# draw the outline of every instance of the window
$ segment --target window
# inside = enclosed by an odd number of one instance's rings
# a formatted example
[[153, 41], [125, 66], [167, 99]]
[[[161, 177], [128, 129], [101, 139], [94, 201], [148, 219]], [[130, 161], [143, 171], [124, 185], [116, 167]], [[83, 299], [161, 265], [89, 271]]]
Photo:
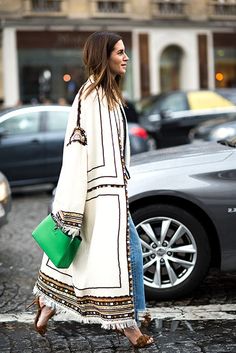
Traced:
[[181, 89], [182, 64], [183, 52], [182, 48], [178, 46], [174, 45], [171, 45], [164, 49], [164, 50], [161, 55], [160, 70], [160, 75], [161, 91], [164, 92], [168, 92], [168, 91]]
[[50, 111], [48, 112], [47, 113], [47, 131], [51, 132], [52, 131], [66, 131], [66, 129], [69, 113], [68, 111]]
[[231, 17], [236, 15], [236, 0], [213, 0], [209, 2], [209, 4], [212, 8], [213, 15], [218, 16], [227, 16]]
[[9, 135], [17, 135], [35, 133], [39, 131], [40, 123], [40, 112], [32, 112], [30, 113], [24, 113], [17, 116], [11, 117], [6, 120], [2, 122], [0, 126], [5, 130], [6, 130]]
[[61, 0], [31, 0], [32, 6], [32, 11], [43, 12], [59, 12], [61, 9]]
[[217, 47], [214, 49], [215, 67], [215, 83], [217, 88], [235, 88], [236, 86], [236, 59], [235, 61], [236, 55], [236, 50], [234, 42], [232, 40], [232, 47], [227, 47], [222, 43], [222, 47]]
[[161, 103], [161, 111], [179, 111], [186, 110], [187, 108], [187, 103], [186, 99], [185, 94], [180, 92], [177, 92], [166, 96]]
[[153, 14], [159, 16], [183, 16], [185, 15], [186, 1], [180, 0], [154, 0], [153, 5], [154, 3], [154, 9]]
[[122, 1], [106, 1], [100, 0], [102, 1], [97, 1], [97, 10], [98, 12], [109, 13], [123, 13], [124, 11], [124, 2]]

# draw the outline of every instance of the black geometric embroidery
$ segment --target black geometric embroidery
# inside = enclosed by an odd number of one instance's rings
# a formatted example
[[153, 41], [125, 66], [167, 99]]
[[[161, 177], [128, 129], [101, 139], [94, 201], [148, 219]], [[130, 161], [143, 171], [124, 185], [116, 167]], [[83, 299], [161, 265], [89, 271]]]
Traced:
[[77, 126], [78, 127], [74, 128], [73, 132], [69, 140], [69, 141], [66, 146], [67, 146], [74, 142], [78, 142], [85, 146], [86, 144], [87, 146], [87, 139], [85, 131], [81, 127]]

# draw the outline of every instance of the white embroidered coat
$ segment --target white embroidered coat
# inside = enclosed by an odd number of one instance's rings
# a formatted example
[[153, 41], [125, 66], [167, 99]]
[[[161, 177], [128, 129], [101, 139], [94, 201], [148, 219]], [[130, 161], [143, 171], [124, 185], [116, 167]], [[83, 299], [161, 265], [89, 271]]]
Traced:
[[[93, 91], [89, 96], [81, 101], [81, 110], [80, 129], [75, 131], [78, 106], [78, 94], [73, 103], [65, 137], [63, 163], [53, 205], [53, 212], [63, 229], [75, 235], [81, 233], [82, 243], [72, 264], [68, 269], [57, 269], [44, 254], [39, 276], [33, 293], [43, 295], [49, 304], [54, 304], [77, 313], [79, 318], [82, 322], [101, 323], [103, 328], [126, 327], [134, 324], [134, 312], [131, 267], [129, 253], [130, 248], [129, 241], [127, 183], [127, 168], [130, 156], [128, 130], [123, 128], [126, 123], [122, 117], [120, 106], [113, 111], [109, 111], [106, 99], [102, 96], [102, 89]], [[88, 80], [83, 89], [85, 90], [90, 81]], [[127, 132], [125, 137], [123, 131]]]

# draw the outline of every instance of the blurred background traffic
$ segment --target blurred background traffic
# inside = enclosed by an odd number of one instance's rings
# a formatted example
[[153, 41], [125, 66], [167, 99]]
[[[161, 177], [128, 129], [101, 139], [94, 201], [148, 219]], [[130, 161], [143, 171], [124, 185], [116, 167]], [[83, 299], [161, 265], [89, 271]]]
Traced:
[[132, 154], [203, 140], [215, 140], [234, 135], [236, 127], [236, 34], [235, 30], [236, 8], [236, 1], [228, 0], [144, 0], [140, 2], [136, 0], [0, 0], [1, 29], [0, 58], [0, 100], [1, 104], [0, 121], [0, 168], [7, 176], [12, 186], [35, 184], [42, 182], [56, 182], [60, 168], [63, 139], [69, 108], [79, 88], [86, 78], [82, 60], [82, 49], [85, 41], [89, 34], [97, 30], [107, 30], [119, 32], [124, 39], [127, 53], [130, 58], [128, 69], [123, 84], [123, 92], [127, 102], [126, 111], [129, 127]]
[[[82, 60], [82, 49], [88, 35], [95, 31], [106, 30], [117, 32], [122, 35], [130, 61], [122, 87], [125, 100], [132, 154], [137, 156], [131, 160], [148, 170], [146, 163], [150, 161], [150, 170], [155, 166], [153, 161], [170, 160], [172, 167], [174, 158], [170, 157], [169, 147], [187, 146], [178, 150], [181, 166], [184, 157], [192, 157], [201, 151], [202, 156], [211, 150], [211, 155], [200, 159], [210, 161], [223, 152], [231, 154], [231, 149], [226, 149], [225, 144], [235, 150], [236, 119], [236, 0], [35, 0], [0, 0], [1, 33], [0, 48], [0, 162], [0, 207], [0, 218], [5, 224], [11, 201], [11, 192], [17, 187], [26, 187], [34, 185], [50, 184], [52, 189], [56, 186], [61, 166], [63, 141], [70, 106], [79, 88], [86, 78]], [[164, 259], [165, 251], [157, 241], [159, 255], [150, 255], [164, 261], [159, 268], [166, 268], [164, 286], [160, 278], [153, 285], [148, 277], [145, 285], [154, 288], [178, 287], [184, 283], [172, 283], [173, 277], [165, 265], [177, 260]], [[144, 210], [142, 216], [137, 217], [138, 222], [145, 223], [150, 216], [158, 218], [159, 199], [152, 200], [140, 198], [140, 203], [131, 209], [134, 213], [143, 208], [155, 205], [151, 213]], [[195, 254], [185, 259], [194, 263], [188, 272], [185, 263], [176, 278], [182, 278], [188, 288], [188, 281], [195, 269]], [[183, 242], [188, 247], [199, 238], [186, 220], [178, 220], [193, 235]], [[135, 197], [147, 187], [145, 176], [135, 189]], [[151, 185], [150, 193], [158, 192], [158, 176], [154, 175]], [[172, 219], [165, 208], [161, 208], [161, 217]], [[232, 259], [227, 269], [236, 269], [236, 265]], [[172, 217], [176, 220], [182, 211], [181, 207]], [[215, 199], [216, 209], [221, 201], [222, 195]], [[202, 148], [207, 141], [213, 141], [211, 147]], [[201, 255], [201, 249], [194, 245], [194, 251]], [[218, 252], [227, 252], [219, 244]], [[231, 172], [228, 182], [236, 179]], [[172, 183], [167, 183], [162, 189], [167, 190]], [[223, 266], [219, 255], [218, 268]], [[168, 195], [168, 203], [173, 206], [173, 202]], [[190, 162], [200, 164], [199, 158]], [[161, 205], [166, 203], [162, 193]], [[183, 179], [190, 172], [187, 167]], [[146, 153], [144, 157], [136, 158], [141, 153]], [[234, 209], [234, 200], [228, 209]], [[214, 197], [217, 187], [210, 193]], [[165, 296], [177, 295], [173, 291]], [[228, 165], [217, 168], [229, 169]], [[225, 141], [217, 146], [216, 141]], [[157, 154], [167, 147], [166, 152]], [[188, 185], [191, 195], [192, 184]], [[219, 172], [214, 180], [218, 182]], [[206, 210], [213, 206], [206, 204]], [[228, 190], [229, 184], [223, 186]], [[156, 274], [155, 269], [149, 273]], [[190, 203], [186, 206], [189, 212]], [[194, 275], [191, 281], [196, 282]], [[194, 208], [190, 214], [196, 213]], [[217, 242], [220, 236], [216, 234]], [[158, 164], [159, 170], [163, 167]]]

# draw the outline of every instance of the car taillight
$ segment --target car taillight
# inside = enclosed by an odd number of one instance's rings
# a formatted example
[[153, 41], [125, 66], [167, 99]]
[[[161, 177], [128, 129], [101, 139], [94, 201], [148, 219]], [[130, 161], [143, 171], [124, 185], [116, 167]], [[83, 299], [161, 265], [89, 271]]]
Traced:
[[146, 139], [148, 138], [148, 134], [146, 130], [144, 128], [140, 127], [132, 127], [130, 130], [130, 132], [131, 134], [141, 138]]

